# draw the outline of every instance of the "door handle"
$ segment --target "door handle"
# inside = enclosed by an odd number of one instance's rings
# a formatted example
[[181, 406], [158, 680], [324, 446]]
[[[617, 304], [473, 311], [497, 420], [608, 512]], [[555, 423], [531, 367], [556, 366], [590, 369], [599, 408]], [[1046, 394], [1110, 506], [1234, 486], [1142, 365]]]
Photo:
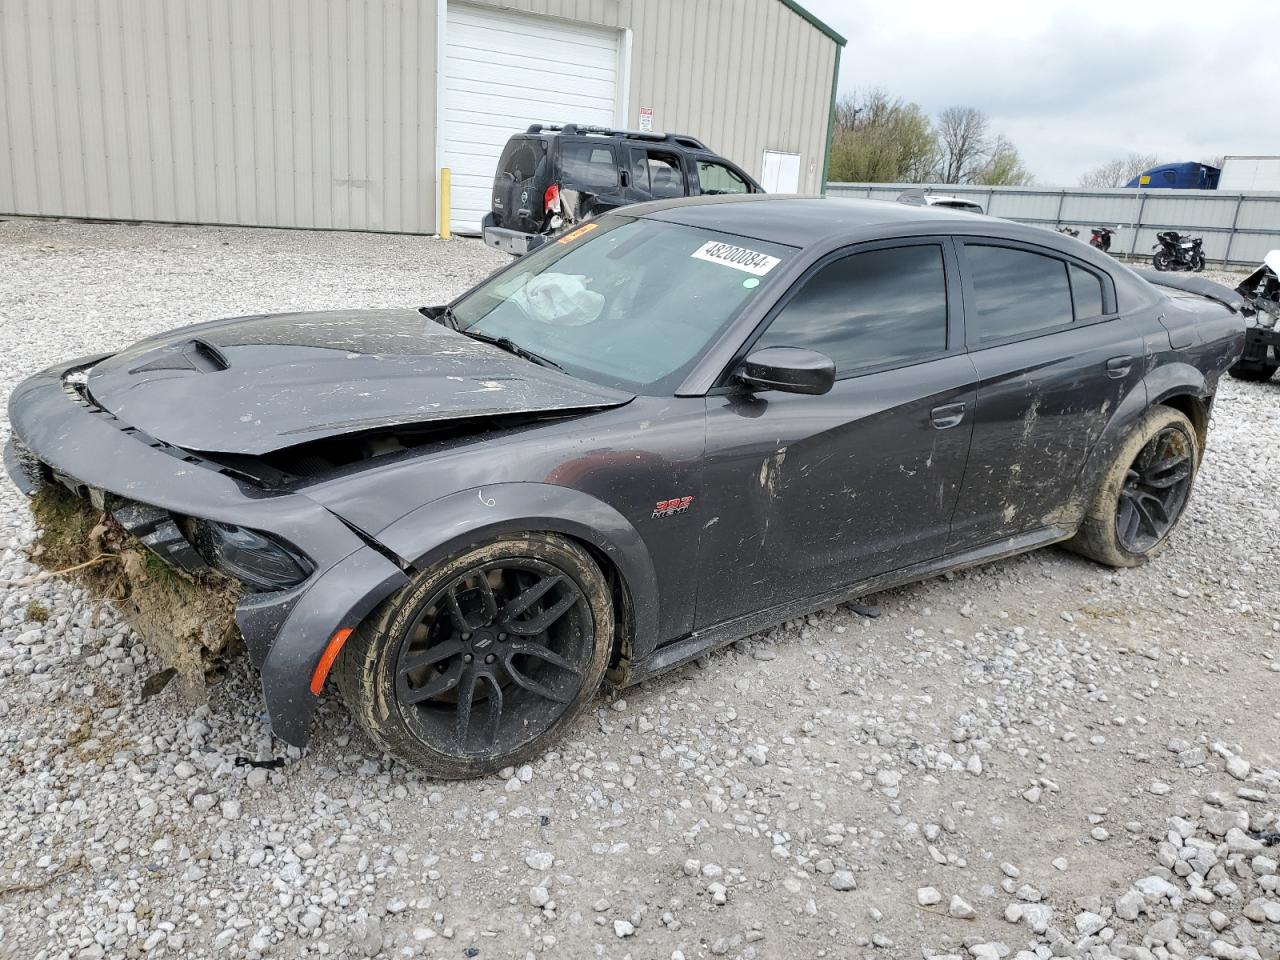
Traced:
[[935, 407], [931, 411], [931, 421], [933, 426], [939, 430], [951, 428], [961, 423], [964, 417], [967, 407], [966, 402], [956, 402]]
[[1134, 357], [1129, 356], [1121, 356], [1111, 358], [1106, 362], [1106, 367], [1108, 378], [1117, 379], [1127, 376], [1131, 369]]

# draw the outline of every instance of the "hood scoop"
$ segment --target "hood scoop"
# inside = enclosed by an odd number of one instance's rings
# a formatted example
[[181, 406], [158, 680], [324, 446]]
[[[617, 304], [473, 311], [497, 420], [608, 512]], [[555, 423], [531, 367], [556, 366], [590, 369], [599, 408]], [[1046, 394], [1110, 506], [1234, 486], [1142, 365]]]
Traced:
[[192, 338], [184, 344], [160, 348], [155, 355], [129, 370], [130, 375], [159, 371], [186, 371], [198, 373], [214, 372], [229, 369], [230, 363], [225, 354], [211, 343], [199, 338]]
[[520, 358], [446, 328], [413, 309], [284, 314], [230, 319], [186, 328], [146, 340], [95, 365], [85, 386], [91, 399], [123, 422], [157, 439], [187, 451], [258, 456], [312, 441], [387, 429], [550, 412], [584, 411], [626, 404], [633, 395], [593, 384]]

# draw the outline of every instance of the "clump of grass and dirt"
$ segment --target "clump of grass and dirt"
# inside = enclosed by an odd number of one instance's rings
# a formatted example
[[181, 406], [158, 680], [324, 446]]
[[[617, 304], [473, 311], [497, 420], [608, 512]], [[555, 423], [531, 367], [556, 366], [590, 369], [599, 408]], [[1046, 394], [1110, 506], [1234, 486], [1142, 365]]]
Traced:
[[[237, 583], [218, 574], [196, 577], [171, 567], [141, 544], [107, 513], [57, 485], [45, 484], [30, 503], [39, 532], [30, 557], [47, 571], [75, 578], [100, 602], [110, 603], [185, 682], [189, 691], [203, 696], [205, 680], [238, 637], [233, 610], [241, 592]], [[30, 620], [48, 619], [48, 611], [35, 601], [27, 608]]]

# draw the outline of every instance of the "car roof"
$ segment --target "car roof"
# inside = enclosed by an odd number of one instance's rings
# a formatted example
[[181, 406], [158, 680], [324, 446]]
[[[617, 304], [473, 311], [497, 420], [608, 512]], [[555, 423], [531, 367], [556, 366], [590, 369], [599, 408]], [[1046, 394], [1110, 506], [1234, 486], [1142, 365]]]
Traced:
[[817, 248], [828, 250], [860, 242], [916, 236], [967, 236], [1017, 241], [1041, 247], [1061, 256], [1090, 264], [1095, 269], [1111, 275], [1120, 296], [1122, 290], [1141, 301], [1151, 301], [1158, 295], [1147, 282], [1118, 261], [1075, 238], [1044, 228], [939, 205], [919, 206], [882, 200], [773, 194], [696, 196], [649, 202], [622, 207], [618, 215], [637, 216], [781, 244], [805, 250]]
[[701, 196], [643, 203], [626, 207], [622, 213], [745, 236], [801, 248], [843, 237], [855, 240], [892, 235], [894, 228], [911, 228], [904, 231], [917, 234], [923, 226], [935, 227], [938, 233], [964, 232], [963, 227], [985, 222], [1001, 234], [1011, 227], [1020, 233], [1024, 228], [1011, 222], [953, 211], [941, 206], [915, 206], [888, 201], [814, 196], [762, 194], [755, 195]]

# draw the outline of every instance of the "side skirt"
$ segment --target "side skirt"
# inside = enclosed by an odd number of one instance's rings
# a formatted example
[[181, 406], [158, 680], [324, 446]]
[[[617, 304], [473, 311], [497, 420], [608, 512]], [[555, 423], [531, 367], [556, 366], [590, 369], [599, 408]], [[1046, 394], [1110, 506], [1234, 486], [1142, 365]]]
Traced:
[[884, 573], [825, 594], [793, 600], [710, 627], [658, 648], [641, 661], [628, 665], [624, 662], [609, 678], [618, 686], [631, 686], [683, 665], [713, 650], [780, 623], [824, 608], [888, 589], [924, 580], [943, 573], [1007, 558], [1070, 538], [1074, 532], [1055, 526], [1040, 529], [988, 544], [957, 554], [942, 557]]

